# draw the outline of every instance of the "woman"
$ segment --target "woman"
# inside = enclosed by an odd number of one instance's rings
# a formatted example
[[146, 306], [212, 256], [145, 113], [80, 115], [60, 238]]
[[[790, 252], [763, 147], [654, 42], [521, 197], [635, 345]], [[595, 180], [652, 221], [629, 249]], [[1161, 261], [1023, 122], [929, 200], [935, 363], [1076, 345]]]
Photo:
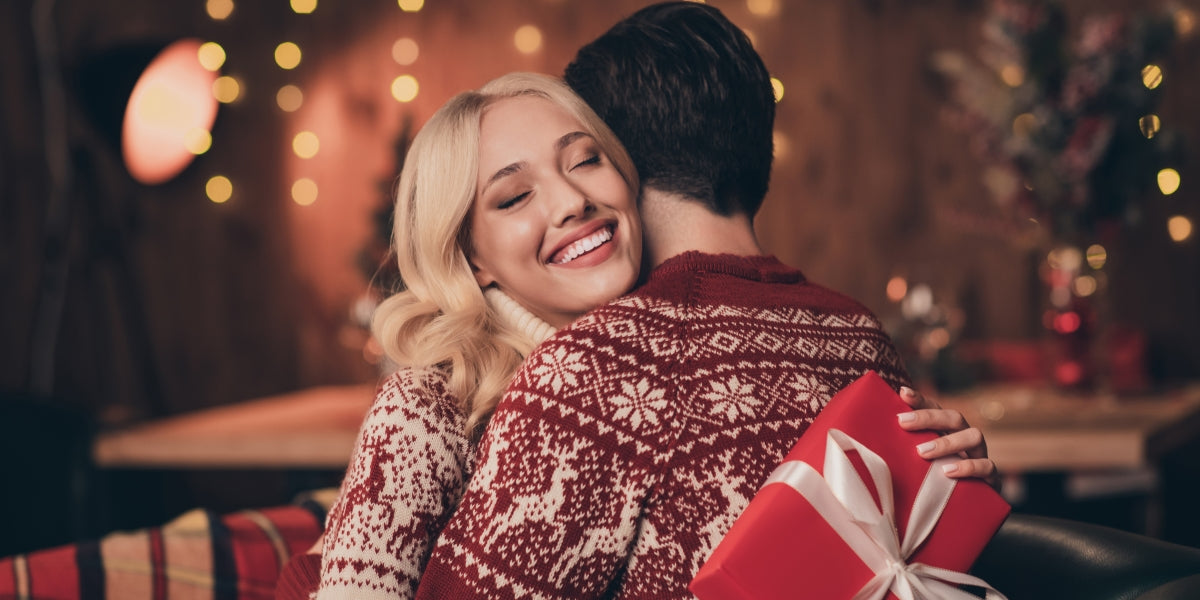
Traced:
[[[600, 119], [558, 79], [535, 74], [510, 74], [449, 100], [416, 135], [400, 177], [396, 202], [394, 249], [406, 289], [381, 303], [371, 327], [389, 357], [403, 368], [383, 383], [361, 430], [338, 500], [329, 513], [320, 561], [320, 596], [357, 596], [367, 589], [382, 597], [411, 597], [437, 534], [455, 506], [473, 466], [473, 444], [523, 356], [539, 342], [583, 313], [628, 291], [638, 279], [642, 235], [636, 211], [637, 177], [627, 153]], [[311, 581], [316, 561], [312, 556], [293, 561], [280, 586], [281, 598], [297, 579]]]

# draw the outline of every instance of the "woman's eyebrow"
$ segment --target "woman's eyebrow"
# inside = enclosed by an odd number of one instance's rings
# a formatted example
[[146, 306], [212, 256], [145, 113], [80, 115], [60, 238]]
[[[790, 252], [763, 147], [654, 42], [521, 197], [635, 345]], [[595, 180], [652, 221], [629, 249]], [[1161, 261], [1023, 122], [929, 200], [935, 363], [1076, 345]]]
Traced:
[[496, 171], [485, 183], [481, 191], [482, 192], [486, 191], [490, 186], [498, 180], [517, 173], [525, 167], [527, 163], [523, 161], [520, 161], [506, 166]]
[[561, 151], [580, 138], [592, 138], [593, 136], [586, 132], [580, 131], [574, 131], [564, 135], [557, 140], [555, 147], [557, 151]]

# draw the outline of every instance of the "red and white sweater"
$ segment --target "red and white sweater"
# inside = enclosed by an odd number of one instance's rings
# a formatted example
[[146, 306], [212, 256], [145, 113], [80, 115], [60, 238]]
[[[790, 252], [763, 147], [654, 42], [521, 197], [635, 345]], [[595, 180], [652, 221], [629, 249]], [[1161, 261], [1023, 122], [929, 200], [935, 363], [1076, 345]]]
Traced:
[[897, 354], [873, 314], [849, 298], [806, 281], [800, 273], [769, 257], [717, 256], [691, 252], [670, 259], [652, 273], [648, 282], [630, 295], [594, 311], [543, 343], [527, 358], [492, 419], [480, 447], [479, 460], [462, 502], [442, 533], [419, 584], [418, 598], [688, 598], [687, 584], [768, 475], [833, 394], [869, 369], [877, 371], [896, 388], [908, 381]]

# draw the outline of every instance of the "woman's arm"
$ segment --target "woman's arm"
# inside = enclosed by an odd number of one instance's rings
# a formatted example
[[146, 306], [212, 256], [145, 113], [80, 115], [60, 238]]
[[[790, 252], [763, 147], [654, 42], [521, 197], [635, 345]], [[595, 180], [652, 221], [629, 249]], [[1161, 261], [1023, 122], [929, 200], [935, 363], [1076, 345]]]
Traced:
[[361, 428], [338, 499], [329, 512], [322, 551], [320, 590], [317, 597], [354, 597], [368, 588], [381, 597], [411, 598], [436, 537], [459, 500], [468, 476], [470, 446], [464, 432], [465, 417], [446, 391], [442, 372], [404, 370], [385, 380]]

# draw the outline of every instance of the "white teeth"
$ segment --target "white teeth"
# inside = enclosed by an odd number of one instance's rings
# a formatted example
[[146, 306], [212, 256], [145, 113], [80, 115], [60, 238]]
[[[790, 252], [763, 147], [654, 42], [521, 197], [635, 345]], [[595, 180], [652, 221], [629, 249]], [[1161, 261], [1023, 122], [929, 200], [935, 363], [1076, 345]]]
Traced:
[[583, 239], [576, 241], [565, 249], [561, 254], [561, 258], [554, 263], [556, 264], [564, 264], [571, 261], [611, 240], [613, 236], [611, 228], [606, 227]]

